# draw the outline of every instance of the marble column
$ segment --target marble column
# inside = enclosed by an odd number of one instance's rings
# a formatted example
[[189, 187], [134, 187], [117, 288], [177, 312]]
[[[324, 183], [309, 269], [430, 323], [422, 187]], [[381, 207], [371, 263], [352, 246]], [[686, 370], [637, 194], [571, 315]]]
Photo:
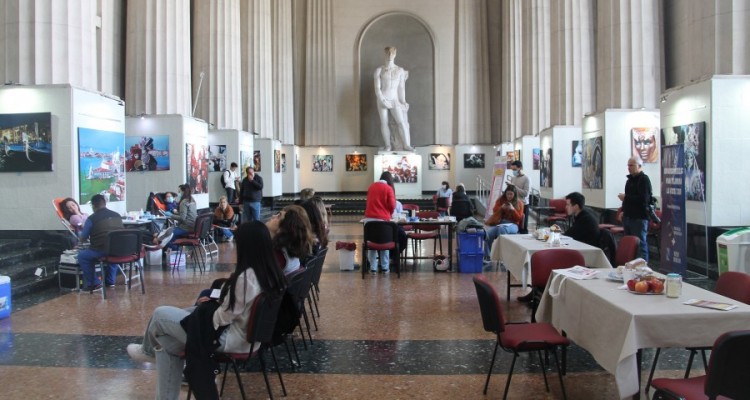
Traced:
[[341, 137], [337, 135], [336, 126], [335, 71], [335, 58], [334, 49], [332, 0], [308, 0], [307, 5], [307, 15], [305, 97], [305, 119], [304, 146], [319, 145], [341, 144]]
[[503, 2], [501, 11], [502, 27], [502, 74], [503, 78], [502, 85], [502, 106], [501, 110], [502, 116], [501, 124], [502, 130], [502, 142], [511, 141], [517, 137], [522, 136], [521, 122], [522, 118], [522, 80], [523, 74], [522, 51], [522, 35], [521, 10], [524, 0], [509, 0]]
[[[215, 0], [193, 2], [193, 12], [192, 57], [193, 62], [192, 75], [193, 91], [198, 97], [194, 116], [214, 125], [213, 129], [243, 129], [242, 82], [240, 15], [240, 0]], [[204, 74], [202, 84], [200, 73]]]
[[126, 67], [126, 115], [149, 114], [177, 114], [190, 117], [192, 111], [190, 41], [190, 3], [182, 0], [127, 0]]
[[522, 56], [523, 64], [523, 101], [522, 105], [523, 115], [521, 127], [521, 135], [538, 133], [543, 129], [550, 126], [550, 48], [550, 0], [529, 0], [523, 2], [522, 16], [523, 42]]
[[100, 1], [100, 22], [98, 26], [98, 36], [100, 45], [98, 53], [98, 90], [123, 98], [125, 94], [123, 85], [125, 69], [125, 44], [123, 38], [126, 24], [125, 15], [125, 0]]
[[594, 16], [593, 0], [554, 0], [551, 5], [551, 100], [550, 109], [551, 115], [550, 126], [561, 125], [579, 125], [584, 114], [595, 111], [595, 87]]
[[663, 80], [661, 46], [660, 2], [651, 0], [599, 0], [597, 4], [597, 85], [596, 94], [597, 110], [612, 108], [634, 109], [641, 108], [658, 109], [660, 94], [663, 88]]
[[11, 82], [27, 85], [54, 84], [68, 84], [90, 90], [98, 90], [96, 29], [97, 19], [97, 0], [81, 0], [72, 2], [49, 0], [0, 0], [0, 22], [3, 28], [0, 33], [0, 83]]
[[274, 126], [275, 130], [274, 137], [284, 144], [295, 144], [294, 111], [293, 53], [292, 48], [292, 0], [273, 0], [272, 5], [272, 30], [273, 72]]
[[242, 29], [243, 67], [243, 97], [246, 101], [245, 112], [246, 130], [252, 133], [257, 133], [256, 139], [274, 139], [274, 133], [272, 62], [271, 17], [271, 0], [246, 0], [241, 3], [243, 20]]
[[457, 68], [457, 126], [456, 131], [458, 144], [492, 144], [489, 117], [490, 112], [489, 85], [488, 35], [486, 18], [487, 8], [486, 0], [464, 0], [456, 3], [457, 11], [457, 52], [456, 56]]

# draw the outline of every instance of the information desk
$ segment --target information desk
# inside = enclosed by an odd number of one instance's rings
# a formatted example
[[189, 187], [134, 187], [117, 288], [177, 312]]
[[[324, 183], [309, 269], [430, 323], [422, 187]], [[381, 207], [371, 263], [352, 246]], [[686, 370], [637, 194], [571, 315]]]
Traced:
[[[606, 280], [606, 274], [600, 272], [598, 278], [590, 280], [558, 279], [550, 279], [536, 314], [536, 321], [550, 323], [558, 329], [564, 331], [571, 340], [591, 353], [595, 360], [606, 370], [614, 375], [621, 399], [639, 393], [639, 368], [636, 354], [643, 348], [711, 346], [720, 335], [728, 331], [747, 329], [750, 324], [750, 306], [683, 282], [682, 295], [678, 298], [668, 298], [664, 295], [641, 295], [618, 289], [623, 283]], [[720, 311], [681, 304], [692, 298], [697, 299], [736, 304], [738, 308], [728, 311]], [[550, 294], [550, 286], [556, 284], [552, 292], [560, 291], [554, 299]]]
[[491, 251], [491, 259], [494, 261], [503, 261], [509, 272], [515, 277], [521, 281], [521, 285], [525, 290], [530, 274], [531, 267], [530, 262], [532, 254], [537, 251], [554, 248], [561, 248], [577, 250], [582, 254], [588, 267], [595, 268], [612, 268], [611, 264], [602, 250], [596, 247], [574, 240], [570, 237], [562, 236], [561, 240], [562, 244], [560, 247], [552, 247], [547, 243], [536, 239], [529, 234], [516, 234], [512, 235], [500, 235], [493, 243]]

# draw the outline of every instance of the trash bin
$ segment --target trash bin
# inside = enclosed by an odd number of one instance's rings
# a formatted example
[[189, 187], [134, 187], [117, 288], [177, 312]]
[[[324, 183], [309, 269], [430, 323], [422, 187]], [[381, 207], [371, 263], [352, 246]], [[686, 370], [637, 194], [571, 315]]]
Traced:
[[750, 274], [750, 227], [732, 229], [717, 238], [717, 257], [719, 274], [729, 271], [736, 271]]
[[348, 242], [340, 242], [336, 242], [336, 249], [339, 253], [339, 262], [341, 271], [350, 271], [354, 270], [355, 253], [356, 247], [356, 243]]

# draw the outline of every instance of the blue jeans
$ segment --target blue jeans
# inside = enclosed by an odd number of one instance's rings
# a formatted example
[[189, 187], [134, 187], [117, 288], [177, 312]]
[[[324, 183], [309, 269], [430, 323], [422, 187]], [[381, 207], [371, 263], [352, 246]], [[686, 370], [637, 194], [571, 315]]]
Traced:
[[234, 188], [230, 188], [226, 187], [225, 189], [228, 203], [233, 203], [235, 200], [235, 194], [236, 190]]
[[252, 202], [245, 201], [243, 204], [243, 222], [249, 222], [255, 220], [260, 220], [260, 213], [261, 203], [260, 201]]
[[640, 245], [641, 249], [641, 257], [647, 261], [649, 261], [649, 252], [647, 240], [648, 220], [646, 219], [637, 219], [623, 216], [623, 226], [625, 235], [631, 235], [639, 237], [641, 241]]
[[229, 239], [233, 237], [233, 234], [230, 228], [222, 227], [217, 227], [217, 230], [222, 233], [221, 234], [224, 238]]
[[485, 232], [485, 241], [484, 258], [489, 261], [492, 244], [499, 235], [508, 234], [517, 234], [519, 230], [518, 226], [516, 224], [505, 221], [501, 221], [501, 224], [487, 228]]
[[389, 250], [384, 250], [380, 251], [374, 250], [368, 250], [368, 259], [370, 266], [370, 271], [377, 271], [377, 267], [376, 258], [379, 254], [380, 266], [381, 270], [385, 271], [389, 270], [390, 252]]
[[182, 238], [188, 235], [190, 232], [186, 230], [179, 227], [175, 227], [173, 231], [173, 237], [166, 247], [174, 251], [178, 249], [177, 245], [173, 244], [176, 239]]
[[[99, 259], [107, 255], [105, 253], [91, 249], [84, 249], [79, 252], [78, 257], [79, 264], [83, 275], [84, 287], [89, 287], [101, 284], [100, 279], [95, 274], [95, 266]], [[105, 275], [105, 280], [107, 285], [114, 285], [116, 278], [116, 274], [119, 267], [118, 264], [110, 264], [109, 266], [104, 268], [103, 274]]]

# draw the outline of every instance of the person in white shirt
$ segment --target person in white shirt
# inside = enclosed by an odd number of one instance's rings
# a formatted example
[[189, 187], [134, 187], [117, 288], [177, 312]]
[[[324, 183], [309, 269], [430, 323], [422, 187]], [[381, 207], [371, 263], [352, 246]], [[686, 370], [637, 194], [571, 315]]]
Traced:
[[225, 170], [223, 173], [223, 177], [224, 187], [226, 191], [227, 198], [229, 203], [233, 203], [237, 200], [236, 193], [236, 184], [240, 181], [240, 177], [238, 171], [238, 163], [232, 162], [229, 169]]

